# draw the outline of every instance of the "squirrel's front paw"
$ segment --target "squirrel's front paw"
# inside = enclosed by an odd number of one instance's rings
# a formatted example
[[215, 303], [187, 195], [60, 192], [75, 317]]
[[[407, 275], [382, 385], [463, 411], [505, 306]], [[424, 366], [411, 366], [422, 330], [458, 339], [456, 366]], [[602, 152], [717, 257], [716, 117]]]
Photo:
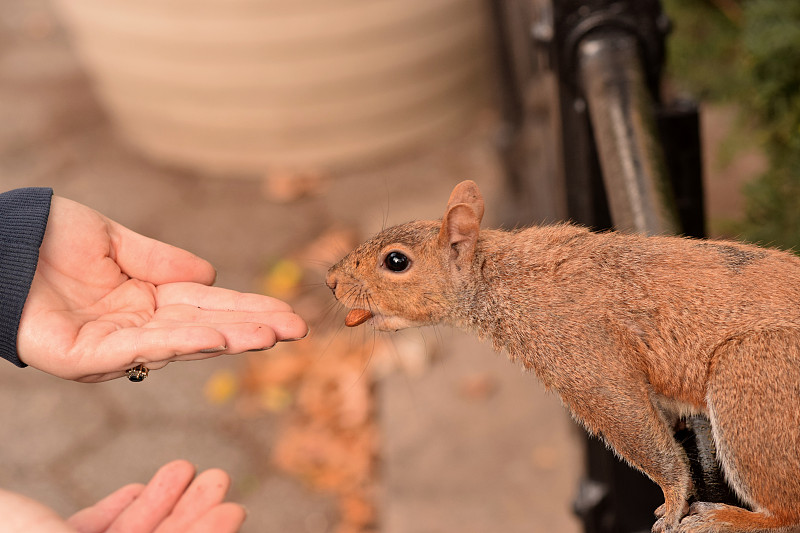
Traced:
[[685, 501], [677, 512], [675, 512], [675, 508], [668, 513], [666, 503], [658, 507], [654, 512], [655, 515], [658, 519], [652, 527], [652, 533], [676, 533], [680, 531], [679, 527], [679, 522], [688, 510], [688, 505]]
[[727, 506], [723, 504], [719, 504], [703, 502], [695, 502], [689, 508], [689, 513], [680, 523], [677, 533], [719, 533], [721, 524], [717, 521], [713, 519], [713, 511], [726, 508]]
[[654, 523], [651, 529], [652, 533], [677, 533], [679, 530], [678, 529], [677, 521], [673, 520], [668, 520], [663, 516]]

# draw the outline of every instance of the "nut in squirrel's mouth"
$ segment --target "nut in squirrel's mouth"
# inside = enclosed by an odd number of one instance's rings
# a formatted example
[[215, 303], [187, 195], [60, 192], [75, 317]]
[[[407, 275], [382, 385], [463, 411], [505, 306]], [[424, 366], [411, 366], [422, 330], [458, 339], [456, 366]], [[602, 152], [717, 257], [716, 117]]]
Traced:
[[345, 319], [345, 325], [348, 327], [355, 327], [369, 321], [375, 330], [391, 332], [400, 330], [409, 327], [424, 325], [413, 323], [399, 317], [389, 315], [389, 316], [378, 313], [374, 313], [373, 311], [359, 308], [350, 309]]
[[349, 311], [345, 319], [345, 325], [348, 327], [354, 327], [359, 325], [365, 322], [374, 317], [373, 313], [369, 310], [354, 308]]

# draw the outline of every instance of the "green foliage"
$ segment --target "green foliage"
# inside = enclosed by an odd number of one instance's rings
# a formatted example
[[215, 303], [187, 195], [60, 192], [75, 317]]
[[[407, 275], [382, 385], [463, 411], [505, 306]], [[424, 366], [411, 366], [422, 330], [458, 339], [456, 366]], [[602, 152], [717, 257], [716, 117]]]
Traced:
[[737, 100], [746, 88], [740, 26], [726, 16], [710, 2], [694, 0], [662, 0], [663, 7], [673, 23], [675, 29], [667, 40], [668, 50], [667, 75], [679, 88], [690, 92], [702, 100], [728, 101]]
[[790, 250], [800, 251], [800, 183], [797, 178], [800, 173], [800, 168], [789, 169], [773, 166], [765, 175], [746, 186], [745, 191], [747, 198], [747, 214], [743, 230], [744, 236], [749, 241]]
[[[800, 251], [800, 0], [663, 0], [665, 10], [674, 21], [676, 30], [669, 38], [668, 74], [680, 86], [691, 91], [703, 100], [734, 102], [747, 114], [748, 122], [754, 119], [760, 130], [756, 142], [763, 139], [770, 166], [768, 171], [745, 188], [747, 210], [741, 230], [744, 237], [752, 241]], [[721, 11], [721, 4], [741, 9], [741, 17], [733, 17]]]
[[747, 102], [760, 119], [766, 134], [765, 148], [770, 160], [770, 170], [747, 187], [748, 206], [745, 234], [747, 238], [758, 242], [771, 243], [780, 247], [800, 250], [800, 2], [781, 0], [749, 0], [745, 5], [745, 24], [743, 34], [744, 49], [747, 55], [747, 71], [752, 89], [752, 96]]

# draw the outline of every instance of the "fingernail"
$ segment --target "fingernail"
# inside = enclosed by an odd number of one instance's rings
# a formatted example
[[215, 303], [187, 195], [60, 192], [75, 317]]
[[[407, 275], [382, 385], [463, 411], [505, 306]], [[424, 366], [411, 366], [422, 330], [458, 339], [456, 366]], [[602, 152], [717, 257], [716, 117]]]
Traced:
[[246, 350], [249, 352], [254, 352], [265, 351], [270, 349], [273, 348], [274, 344], [273, 346], [266, 347], [254, 349]]
[[226, 350], [227, 346], [223, 345], [213, 348], [209, 348], [200, 350], [199, 353], [214, 353]]
[[306, 334], [301, 337], [295, 338], [286, 339], [282, 339], [278, 342], [292, 342], [302, 340], [306, 338], [310, 335], [311, 330], [310, 326], [307, 330]]

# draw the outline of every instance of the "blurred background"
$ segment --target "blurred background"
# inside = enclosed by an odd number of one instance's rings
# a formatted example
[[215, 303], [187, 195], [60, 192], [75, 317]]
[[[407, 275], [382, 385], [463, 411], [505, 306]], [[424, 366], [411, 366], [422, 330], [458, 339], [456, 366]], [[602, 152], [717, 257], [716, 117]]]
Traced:
[[[365, 327], [344, 331], [343, 318], [324, 283], [324, 272], [355, 244], [385, 226], [412, 219], [440, 217], [452, 186], [464, 179], [477, 180], [487, 200], [486, 226], [523, 224], [496, 147], [503, 132], [498, 110], [498, 79], [489, 6], [480, 0], [138, 0], [0, 2], [0, 184], [3, 190], [26, 186], [52, 186], [57, 194], [84, 203], [142, 234], [191, 250], [218, 267], [218, 286], [270, 294], [291, 302], [312, 326], [310, 338], [260, 353], [169, 366], [136, 385], [123, 380], [97, 385], [66, 383], [36, 371], [1, 365], [0, 486], [34, 497], [67, 516], [126, 483], [146, 480], [165, 462], [182, 456], [202, 468], [223, 467], [235, 478], [231, 496], [249, 509], [245, 532], [578, 532], [571, 507], [583, 469], [582, 440], [557, 399], [491, 348], [444, 327], [376, 336]], [[675, 25], [669, 41], [666, 90], [700, 98], [707, 225], [711, 236], [746, 239], [788, 248], [800, 244], [800, 13], [795, 3], [778, 0], [665, 0], [664, 7]], [[531, 147], [545, 171], [553, 167], [548, 138]]]

